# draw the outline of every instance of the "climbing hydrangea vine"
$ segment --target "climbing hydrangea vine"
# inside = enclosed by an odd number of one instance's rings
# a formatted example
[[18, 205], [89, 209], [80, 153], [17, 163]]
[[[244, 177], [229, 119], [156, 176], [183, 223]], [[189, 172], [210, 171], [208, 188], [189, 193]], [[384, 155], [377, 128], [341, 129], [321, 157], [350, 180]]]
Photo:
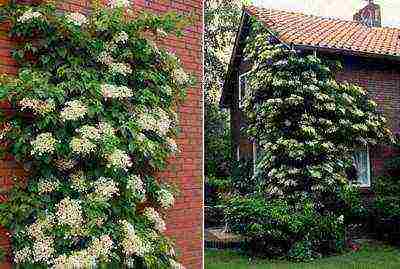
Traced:
[[156, 45], [156, 41], [172, 33], [180, 37], [189, 20], [174, 13], [159, 15], [142, 13], [133, 18], [128, 1], [117, 0], [101, 8], [97, 4], [90, 15], [78, 13], [60, 13], [53, 4], [42, 4], [34, 7], [12, 4], [3, 8], [2, 17], [11, 23], [10, 35], [18, 44], [12, 55], [21, 67], [16, 77], [2, 76], [0, 82], [0, 98], [11, 105], [13, 111], [2, 115], [1, 139], [5, 142], [4, 152], [12, 154], [28, 173], [22, 178], [15, 178], [15, 186], [8, 193], [8, 200], [0, 206], [1, 223], [11, 231], [14, 263], [22, 265], [39, 265], [54, 268], [95, 268], [107, 264], [123, 264], [129, 268], [182, 268], [176, 259], [172, 241], [163, 234], [165, 230], [164, 211], [174, 205], [174, 188], [154, 176], [166, 167], [168, 157], [180, 151], [175, 141], [178, 131], [177, 108], [184, 98], [186, 90], [193, 84], [193, 80], [183, 69], [178, 57], [173, 53]]

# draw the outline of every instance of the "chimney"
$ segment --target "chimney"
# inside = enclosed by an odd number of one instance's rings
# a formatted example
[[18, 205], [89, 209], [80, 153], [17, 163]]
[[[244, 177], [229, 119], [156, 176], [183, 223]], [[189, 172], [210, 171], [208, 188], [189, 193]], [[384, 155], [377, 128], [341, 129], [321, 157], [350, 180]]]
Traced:
[[371, 27], [381, 27], [381, 13], [380, 6], [374, 3], [374, 0], [368, 0], [368, 3], [365, 7], [360, 10], [355, 14], [354, 15], [352, 20], [357, 21], [366, 26]]

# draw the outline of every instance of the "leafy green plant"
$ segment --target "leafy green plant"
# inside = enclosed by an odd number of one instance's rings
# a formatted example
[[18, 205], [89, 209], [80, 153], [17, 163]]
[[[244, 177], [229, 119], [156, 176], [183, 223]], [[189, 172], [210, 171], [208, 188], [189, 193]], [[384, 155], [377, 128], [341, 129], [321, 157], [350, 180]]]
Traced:
[[159, 15], [143, 13], [133, 19], [128, 1], [111, 1], [106, 8], [96, 5], [89, 17], [79, 13], [64, 13], [57, 11], [53, 4], [42, 4], [32, 7], [11, 3], [2, 10], [2, 16], [11, 23], [10, 35], [19, 45], [13, 52], [13, 57], [21, 66], [17, 77], [3, 76], [0, 81], [0, 100], [9, 102], [15, 112], [1, 116], [1, 138], [8, 142], [3, 151], [12, 155], [27, 171], [26, 178], [16, 178], [15, 187], [8, 194], [8, 201], [0, 205], [1, 224], [11, 230], [14, 262], [25, 266], [44, 265], [56, 268], [91, 268], [108, 264], [123, 264], [130, 268], [179, 268], [173, 249], [173, 242], [163, 234], [165, 227], [163, 211], [174, 204], [174, 187], [156, 179], [156, 173], [165, 169], [168, 157], [179, 151], [175, 139], [179, 129], [177, 108], [184, 98], [186, 89], [195, 82], [183, 69], [178, 57], [165, 49], [157, 46], [155, 42], [169, 34], [181, 35], [189, 20], [174, 13]]

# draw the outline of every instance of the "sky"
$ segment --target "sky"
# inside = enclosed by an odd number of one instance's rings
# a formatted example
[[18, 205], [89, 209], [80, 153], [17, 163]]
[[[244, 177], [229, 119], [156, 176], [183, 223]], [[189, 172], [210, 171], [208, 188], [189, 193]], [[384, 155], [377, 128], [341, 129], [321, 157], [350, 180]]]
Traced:
[[[252, 0], [252, 4], [256, 6], [291, 11], [299, 11], [306, 14], [310, 14], [327, 17], [335, 17], [348, 20], [352, 20], [353, 14], [361, 8], [367, 5], [368, 1], [362, 0]], [[375, 0], [375, 3], [381, 5], [382, 21], [382, 26], [395, 27], [400, 27], [400, 0]]]

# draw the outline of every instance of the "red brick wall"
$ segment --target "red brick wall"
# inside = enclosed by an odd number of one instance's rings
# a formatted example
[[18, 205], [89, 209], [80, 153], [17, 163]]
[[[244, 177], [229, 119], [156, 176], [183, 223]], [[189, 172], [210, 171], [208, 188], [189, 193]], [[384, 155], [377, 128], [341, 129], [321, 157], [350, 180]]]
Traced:
[[[399, 70], [400, 63], [391, 64], [389, 61], [373, 60], [369, 59], [369, 60], [351, 57], [346, 57], [344, 63], [345, 63], [343, 71], [336, 76], [339, 81], [347, 81], [361, 86], [368, 91], [369, 96], [378, 104], [378, 110], [384, 114], [388, 122], [388, 126], [394, 133], [399, 134], [400, 132], [400, 68]], [[380, 175], [382, 172], [384, 160], [390, 157], [393, 153], [392, 148], [381, 146], [376, 146], [370, 151], [372, 171], [372, 176]]]
[[[177, 141], [181, 152], [176, 158], [171, 159], [170, 168], [159, 176], [180, 186], [181, 192], [174, 207], [168, 212], [167, 225], [167, 234], [175, 240], [180, 261], [188, 268], [202, 268], [203, 252], [202, 234], [203, 220], [203, 185], [202, 181], [203, 165], [203, 121], [202, 62], [203, 5], [201, 0], [147, 0], [133, 1], [135, 10], [150, 10], [156, 13], [161, 13], [173, 10], [183, 14], [191, 14], [194, 18], [195, 23], [185, 31], [184, 39], [168, 37], [160, 43], [176, 52], [180, 57], [187, 71], [197, 76], [197, 83], [195, 87], [189, 90], [186, 101], [179, 109], [181, 133]], [[3, 27], [0, 33], [0, 73], [16, 74], [16, 66], [10, 58], [10, 51], [13, 45], [7, 38]], [[0, 160], [0, 187], [10, 186], [12, 174], [21, 174], [22, 170], [11, 160]], [[62, 9], [71, 10], [80, 10], [89, 8], [88, 2], [75, 0], [62, 3]], [[0, 231], [0, 245], [8, 245], [5, 233]], [[5, 267], [0, 264], [0, 268]]]

